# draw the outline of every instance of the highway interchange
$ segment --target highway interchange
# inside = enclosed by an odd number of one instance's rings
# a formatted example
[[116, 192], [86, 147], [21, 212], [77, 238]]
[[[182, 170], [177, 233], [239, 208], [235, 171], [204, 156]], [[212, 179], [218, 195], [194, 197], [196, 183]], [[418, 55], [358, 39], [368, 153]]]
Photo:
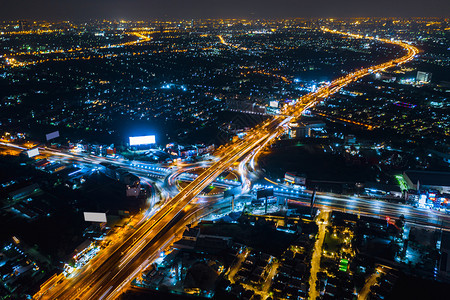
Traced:
[[[285, 132], [285, 125], [302, 114], [307, 109], [322, 99], [338, 91], [343, 87], [371, 73], [377, 72], [409, 61], [418, 53], [418, 49], [404, 42], [378, 39], [382, 42], [399, 45], [405, 49], [406, 53], [403, 57], [375, 66], [358, 70], [319, 88], [314, 92], [301, 97], [294, 105], [285, 107], [281, 114], [266, 121], [247, 132], [245, 137], [235, 142], [225, 145], [219, 153], [219, 159], [198, 176], [176, 195], [167, 199], [160, 209], [149, 214], [143, 214], [135, 218], [133, 225], [134, 230], [125, 232], [122, 238], [115, 243], [103, 250], [87, 265], [76, 276], [46, 285], [35, 295], [33, 299], [115, 299], [129, 284], [132, 279], [156, 257], [158, 253], [168, 246], [179, 232], [183, 230], [185, 225], [196, 220], [214, 210], [213, 206], [219, 203], [223, 206], [228, 204], [220, 200], [204, 201], [199, 205], [191, 202], [207, 187], [213, 183], [220, 174], [238, 163], [241, 174], [246, 172], [246, 167], [264, 146], [273, 141]], [[382, 202], [357, 199], [341, 199], [325, 195], [319, 195], [317, 199], [317, 206], [345, 209], [346, 211], [393, 215], [404, 214], [406, 218], [422, 218], [422, 211], [417, 212], [412, 207]], [[277, 195], [289, 197], [293, 201], [303, 201], [307, 195], [297, 197], [289, 191], [285, 194], [281, 189]], [[359, 38], [370, 39], [374, 38], [323, 29], [328, 32]], [[437, 225], [440, 219], [431, 211], [429, 221]], [[243, 174], [244, 190], [248, 191], [250, 184], [245, 173]], [[219, 41], [228, 45], [221, 36]], [[445, 224], [448, 225], [448, 218], [445, 218]]]

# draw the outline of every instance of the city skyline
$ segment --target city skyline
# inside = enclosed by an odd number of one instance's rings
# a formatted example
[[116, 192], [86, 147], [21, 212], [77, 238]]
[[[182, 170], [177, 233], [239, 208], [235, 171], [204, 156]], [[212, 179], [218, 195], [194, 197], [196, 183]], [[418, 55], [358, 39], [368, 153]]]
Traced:
[[[209, 12], [201, 10], [202, 19], [127, 21], [128, 17], [69, 22], [22, 19], [0, 22], [0, 216], [0, 258], [0, 297], [7, 299], [128, 300], [155, 299], [270, 300], [389, 299], [440, 299], [450, 285], [450, 47], [450, 21], [442, 18], [205, 19]], [[87, 10], [99, 16], [91, 6], [81, 2], [70, 8]], [[101, 1], [95, 3], [109, 14], [115, 9]], [[52, 6], [53, 12], [68, 10], [68, 5]], [[176, 13], [190, 15], [187, 4]], [[222, 13], [232, 14], [233, 6]], [[159, 16], [165, 7], [157, 6]]]
[[41, 1], [23, 0], [21, 1], [9, 1], [2, 4], [2, 9], [0, 13], [0, 20], [28, 19], [33, 20], [84, 20], [95, 19], [140, 20], [157, 19], [161, 20], [182, 19], [207, 19], [222, 18], [261, 19], [306, 18], [334, 18], [357, 17], [449, 17], [450, 5], [449, 1], [433, 0], [428, 1], [412, 0], [402, 0], [393, 2], [387, 0], [363, 2], [354, 0], [338, 1], [327, 0], [311, 1], [302, 1], [282, 0], [278, 1], [264, 0], [239, 1], [235, 0], [227, 1], [216, 1], [197, 0], [191, 1], [179, 0], [157, 1], [134, 0], [130, 1], [107, 0], [89, 1], [85, 0], [77, 1], [61, 1], [47, 0]]

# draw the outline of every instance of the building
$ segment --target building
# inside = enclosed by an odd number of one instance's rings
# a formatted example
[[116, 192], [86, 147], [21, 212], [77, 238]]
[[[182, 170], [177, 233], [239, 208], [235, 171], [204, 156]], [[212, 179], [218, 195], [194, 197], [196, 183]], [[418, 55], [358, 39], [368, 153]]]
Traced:
[[376, 182], [366, 182], [364, 185], [365, 193], [370, 196], [373, 197], [387, 199], [398, 199], [403, 197], [403, 193], [401, 189], [398, 185], [392, 185], [384, 184]]
[[246, 113], [263, 115], [267, 114], [266, 107], [257, 104], [252, 102], [241, 100], [228, 99], [227, 98], [226, 103], [227, 110], [237, 112], [241, 112]]
[[184, 231], [181, 239], [175, 242], [173, 246], [178, 249], [194, 249], [195, 246], [198, 238], [200, 234], [200, 228], [196, 227], [194, 227]]
[[356, 136], [351, 134], [347, 135], [346, 135], [344, 139], [344, 144], [347, 145], [355, 145], [357, 143]]
[[215, 147], [215, 145], [214, 144], [210, 145], [199, 144], [194, 146], [197, 148], [197, 153], [198, 155], [202, 155], [208, 153], [212, 153], [214, 151]]
[[106, 162], [102, 162], [99, 170], [103, 173], [110, 178], [118, 181], [126, 186], [126, 196], [129, 197], [131, 196], [138, 197], [140, 193], [140, 178], [137, 176], [129, 172], [124, 170], [119, 167]]
[[119, 170], [120, 172], [120, 167], [116, 166], [106, 162], [104, 162], [100, 163], [101, 167], [98, 169], [108, 177], [115, 180], [119, 180], [120, 176]]
[[187, 157], [196, 156], [197, 154], [197, 149], [193, 146], [187, 146], [185, 147], [179, 148], [178, 153], [179, 153], [179, 157], [185, 158]]
[[449, 278], [450, 280], [450, 261], [449, 257], [450, 251], [450, 233], [443, 231], [445, 232], [442, 232], [440, 248], [441, 255], [440, 258], [439, 267], [440, 275], [441, 275], [448, 280]]
[[286, 172], [285, 175], [285, 179], [284, 177], [285, 182], [292, 184], [303, 185], [303, 186], [306, 185], [306, 177], [304, 174], [300, 174], [293, 172]]
[[290, 123], [290, 137], [293, 138], [299, 138], [312, 137], [315, 130], [316, 131], [322, 131], [325, 127], [326, 124], [323, 121], [319, 120], [310, 120], [312, 121], [308, 121], [296, 123]]
[[435, 190], [441, 193], [450, 193], [450, 172], [444, 172], [422, 171], [412, 171], [408, 170], [403, 173], [404, 180], [406, 181], [410, 189], [421, 190]]
[[29, 185], [18, 189], [9, 193], [9, 195], [10, 199], [15, 200], [16, 200], [31, 196], [34, 193], [40, 191], [40, 188], [38, 184], [36, 183], [34, 183]]
[[417, 72], [416, 80], [417, 82], [422, 83], [429, 83], [431, 80], [432, 73], [431, 73], [420, 71]]
[[177, 156], [181, 158], [183, 158], [202, 155], [213, 152], [215, 148], [214, 144], [212, 145], [208, 145], [200, 144], [185, 146], [172, 143], [166, 145], [166, 147], [165, 151], [171, 155], [173, 156]]

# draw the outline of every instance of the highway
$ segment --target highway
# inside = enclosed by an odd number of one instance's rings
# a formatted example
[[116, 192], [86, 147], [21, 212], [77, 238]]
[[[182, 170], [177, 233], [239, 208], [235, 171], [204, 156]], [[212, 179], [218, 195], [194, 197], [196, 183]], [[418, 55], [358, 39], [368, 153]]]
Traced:
[[[444, 213], [426, 208], [416, 208], [409, 205], [388, 202], [380, 200], [318, 192], [316, 196], [316, 206], [320, 208], [326, 207], [335, 210], [354, 213], [359, 213], [363, 215], [371, 215], [381, 217], [397, 218], [401, 215], [405, 216], [407, 222], [438, 227], [442, 227], [445, 230], [450, 230], [450, 216]], [[123, 166], [137, 174], [144, 177], [150, 174], [154, 174], [162, 177], [166, 176], [164, 180], [173, 182], [179, 175], [182, 180], [193, 181], [196, 176], [189, 176], [183, 177], [183, 172], [205, 167], [211, 163], [200, 163], [184, 165], [179, 169], [171, 173], [169, 169], [161, 168], [152, 166], [147, 168], [136, 169], [124, 163]], [[309, 205], [311, 195], [311, 191], [302, 191], [286, 185], [278, 184], [275, 187], [274, 194], [279, 198], [290, 199], [289, 204]], [[246, 169], [249, 167], [253, 169], [252, 162], [262, 148], [264, 149], [265, 144], [259, 146], [244, 158], [240, 161], [238, 169], [241, 175], [241, 182], [244, 182], [243, 193], [249, 190], [250, 182], [248, 178], [250, 172]], [[210, 184], [226, 188], [231, 188], [235, 187], [235, 182], [231, 183], [221, 182], [216, 180]], [[77, 157], [72, 158], [81, 162], [91, 161], [88, 159]], [[171, 193], [177, 193], [178, 191], [174, 185]], [[218, 197], [205, 197], [209, 199], [215, 199]], [[91, 163], [99, 162], [95, 158]], [[165, 189], [170, 188], [170, 186], [164, 186]]]
[[[315, 91], [300, 98], [295, 105], [283, 108], [281, 115], [268, 120], [250, 130], [244, 138], [225, 146], [220, 159], [208, 168], [175, 196], [150, 218], [139, 223], [135, 231], [121, 241], [101, 252], [95, 260], [91, 261], [79, 275], [65, 280], [60, 284], [40, 291], [33, 299], [113, 299], [123, 289], [130, 277], [134, 276], [141, 268], [147, 264], [154, 253], [165, 246], [184, 225], [177, 220], [185, 214], [189, 214], [197, 208], [189, 203], [217, 178], [220, 174], [245, 157], [284, 133], [284, 126], [293, 119], [300, 116], [303, 112], [323, 98], [327, 97], [352, 82], [364, 76], [411, 60], [418, 52], [417, 48], [403, 42], [379, 39], [380, 41], [401, 46], [408, 52], [403, 57], [375, 66], [356, 71], [334, 81], [328, 85], [322, 86]], [[350, 35], [355, 38], [367, 38], [365, 37], [334, 31], [329, 31], [336, 34]]]
[[[171, 199], [152, 217], [146, 221], [129, 237], [119, 246], [109, 250], [107, 255], [104, 255], [105, 259], [99, 259], [89, 264], [85, 271], [78, 276], [66, 281], [62, 284], [53, 288], [48, 291], [41, 291], [42, 296], [36, 297], [42, 299], [75, 299], [79, 297], [81, 299], [100, 299], [88, 295], [94, 295], [101, 296], [100, 291], [103, 291], [104, 287], [102, 283], [107, 282], [113, 287], [112, 290], [116, 290], [121, 286], [124, 274], [129, 274], [131, 269], [138, 263], [143, 264], [142, 260], [136, 261], [136, 257], [141, 257], [140, 253], [154, 242], [150, 243], [157, 236], [176, 218], [178, 214], [184, 210], [191, 200], [210, 184], [235, 161], [240, 157], [242, 153], [245, 154], [256, 146], [264, 139], [271, 135], [265, 133], [260, 136], [256, 136], [248, 141], [240, 141], [235, 145], [234, 149], [208, 169], [210, 172], [205, 172], [200, 175], [176, 196]], [[179, 230], [180, 227], [171, 226], [170, 230]]]
[[[317, 192], [315, 199], [315, 207], [319, 208], [335, 210], [351, 213], [385, 218], [398, 219], [402, 214], [406, 221], [413, 224], [436, 228], [441, 228], [446, 231], [450, 231], [450, 215], [440, 211], [428, 208], [422, 208], [395, 202], [390, 202], [387, 200], [380, 200], [373, 198], [343, 195], [326, 192]], [[312, 191], [308, 190], [300, 190], [284, 184], [280, 184], [269, 180], [273, 184], [269, 185], [274, 188], [274, 195], [281, 199], [286, 199], [290, 205], [294, 205], [310, 206]]]
[[[50, 58], [46, 58], [40, 57], [34, 60], [26, 61], [20, 61], [15, 58], [17, 57], [27, 55], [34, 55], [47, 56], [50, 54], [74, 54], [95, 53], [95, 51], [100, 50], [116, 48], [128, 46], [134, 46], [146, 42], [150, 41], [151, 39], [148, 35], [155, 33], [153, 32], [147, 32], [130, 32], [125, 34], [136, 36], [138, 40], [115, 44], [95, 47], [85, 48], [80, 47], [63, 50], [59, 49], [50, 51], [23, 52], [12, 54], [5, 55], [6, 65], [0, 65], [0, 69], [8, 67], [14, 68], [19, 67], [34, 65], [41, 63], [52, 61], [63, 61], [72, 59], [76, 59], [76, 57], [57, 58], [57, 57]], [[106, 56], [113, 56], [112, 54], [106, 54]]]
[[[434, 210], [426, 208], [416, 208], [410, 205], [395, 203], [379, 200], [340, 196], [328, 195], [325, 193], [316, 195], [315, 206], [319, 208], [325, 208], [333, 210], [337, 210], [345, 212], [384, 218], [388, 217], [392, 219], [398, 219], [400, 215], [404, 215], [406, 221], [415, 224], [436, 227], [442, 227], [445, 231], [450, 231], [450, 215]], [[287, 192], [276, 191], [274, 194], [278, 196], [287, 198], [290, 204], [309, 205], [311, 196], [309, 194], [303, 195], [297, 195]]]

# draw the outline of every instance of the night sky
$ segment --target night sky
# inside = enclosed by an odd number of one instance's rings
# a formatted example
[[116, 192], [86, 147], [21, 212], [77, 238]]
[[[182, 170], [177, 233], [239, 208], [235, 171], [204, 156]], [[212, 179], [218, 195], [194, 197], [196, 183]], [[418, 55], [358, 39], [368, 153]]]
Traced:
[[0, 0], [0, 20], [29, 19], [44, 20], [77, 20], [100, 19], [104, 18], [132, 20], [161, 19], [222, 18], [271, 18], [316, 17], [354, 17], [358, 16], [369, 17], [450, 17], [450, 0], [312, 0], [306, 1], [300, 0], [164, 0], [28, 0]]

